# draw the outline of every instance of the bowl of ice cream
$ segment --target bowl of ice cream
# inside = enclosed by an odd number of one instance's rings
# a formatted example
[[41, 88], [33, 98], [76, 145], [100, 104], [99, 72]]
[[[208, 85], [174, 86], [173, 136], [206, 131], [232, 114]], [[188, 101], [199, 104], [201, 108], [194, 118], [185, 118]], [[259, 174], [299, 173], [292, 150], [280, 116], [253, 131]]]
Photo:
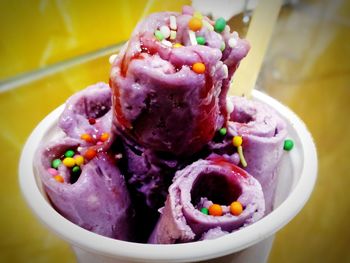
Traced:
[[317, 174], [317, 158], [315, 146], [311, 136], [303, 122], [289, 109], [274, 99], [258, 91], [253, 91], [254, 99], [267, 104], [274, 108], [286, 122], [289, 136], [295, 143], [294, 150], [283, 154], [279, 171], [276, 196], [273, 211], [258, 221], [242, 229], [215, 239], [179, 244], [164, 245], [158, 244], [143, 244], [118, 240], [99, 235], [80, 227], [66, 219], [53, 208], [42, 186], [41, 180], [34, 168], [35, 153], [42, 140], [56, 135], [58, 118], [64, 109], [63, 105], [50, 114], [36, 127], [24, 146], [19, 166], [20, 182], [22, 192], [29, 205], [41, 222], [72, 246], [81, 262], [115, 262], [182, 262], [206, 260], [224, 257], [228, 262], [234, 258], [239, 262], [247, 262], [247, 257], [256, 262], [263, 262], [269, 254], [274, 234], [296, 216], [307, 201], [313, 189]]
[[229, 28], [222, 19], [212, 21], [186, 6], [181, 13], [168, 12], [152, 15], [137, 26], [132, 36], [112, 62], [109, 84], [97, 83], [71, 96], [66, 103], [47, 116], [34, 130], [24, 146], [19, 167], [21, 190], [30, 207], [43, 223], [65, 240], [71, 244], [80, 262], [187, 262], [191, 261], [236, 262], [264, 262], [270, 250], [274, 234], [297, 214], [309, 198], [315, 183], [317, 171], [317, 156], [311, 135], [301, 120], [290, 110], [269, 96], [254, 90], [252, 99], [227, 96], [230, 80], [240, 62], [249, 50], [249, 44]]

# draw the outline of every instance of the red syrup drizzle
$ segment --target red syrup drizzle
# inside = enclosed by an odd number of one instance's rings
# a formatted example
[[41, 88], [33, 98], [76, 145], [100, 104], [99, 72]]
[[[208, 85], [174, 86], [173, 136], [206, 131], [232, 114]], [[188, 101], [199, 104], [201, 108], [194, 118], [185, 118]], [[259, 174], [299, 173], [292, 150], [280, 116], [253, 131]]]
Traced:
[[[121, 108], [120, 88], [115, 81], [114, 81], [110, 79], [109, 84], [113, 91], [114, 96], [113, 96], [114, 112], [115, 116], [116, 116], [119, 123], [122, 127], [128, 129], [132, 129], [132, 125], [128, 119], [127, 119], [123, 113], [122, 106]], [[121, 77], [126, 78], [127, 73], [129, 65], [130, 64], [132, 60], [138, 59], [140, 60], [144, 59], [142, 53], [146, 53], [150, 54], [150, 51], [146, 48], [144, 48], [142, 43], [142, 41], [140, 45], [141, 47], [141, 52], [136, 52], [131, 56], [127, 56], [129, 49], [129, 43], [120, 64], [120, 73]], [[127, 94], [124, 95], [127, 97]]]
[[143, 42], [141, 41], [140, 43], [141, 53], [146, 53], [150, 55], [153, 55], [157, 53], [157, 46], [156, 46], [154, 41], [152, 41], [152, 45], [147, 45]]
[[[194, 130], [193, 137], [198, 139], [201, 143], [207, 144], [215, 135], [215, 130], [216, 114], [214, 109], [215, 107], [215, 98], [208, 104], [201, 104], [199, 107], [200, 116], [195, 121], [197, 122]], [[213, 80], [208, 71], [210, 71], [206, 68], [205, 77], [205, 85], [201, 88], [200, 95], [199, 99], [201, 100], [205, 99], [212, 90], [214, 88], [213, 84]]]
[[132, 129], [130, 128], [132, 128], [131, 124], [126, 118], [123, 113], [121, 106], [120, 97], [120, 89], [116, 82], [110, 79], [109, 82], [110, 87], [112, 88], [113, 94], [112, 98], [114, 107], [114, 114], [116, 117], [118, 121], [119, 125], [120, 125], [124, 128]]
[[[158, 54], [158, 49], [163, 48], [157, 44], [156, 39], [150, 38], [152, 39], [146, 39], [147, 41], [142, 40], [143, 36], [140, 36], [140, 52], [135, 52], [132, 56], [128, 56], [129, 45], [128, 46], [122, 59], [120, 65], [120, 75], [124, 78], [126, 78], [129, 66], [132, 60], [139, 59], [145, 59], [144, 54], [153, 55]], [[110, 79], [109, 83], [114, 92], [113, 101], [115, 106], [114, 109], [115, 116], [116, 116], [118, 121], [121, 126], [128, 129], [132, 129], [132, 125], [128, 119], [124, 116], [121, 105], [120, 96], [120, 87], [115, 82]], [[180, 70], [180, 68], [176, 68], [176, 72]]]
[[247, 174], [246, 171], [239, 167], [226, 160], [224, 157], [220, 156], [212, 156], [207, 158], [210, 162], [211, 164], [218, 165], [225, 168], [231, 170], [233, 174], [234, 173], [238, 174], [246, 178], [247, 178]]

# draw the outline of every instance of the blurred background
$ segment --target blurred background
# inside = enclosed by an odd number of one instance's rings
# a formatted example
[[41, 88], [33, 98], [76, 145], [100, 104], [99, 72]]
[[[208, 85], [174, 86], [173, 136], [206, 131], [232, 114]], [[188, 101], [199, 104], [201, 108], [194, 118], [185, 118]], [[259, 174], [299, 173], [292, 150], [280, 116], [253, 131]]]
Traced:
[[[0, 155], [1, 180], [0, 189], [0, 230], [2, 237], [0, 241], [0, 262], [75, 262], [75, 257], [67, 244], [55, 236], [39, 223], [24, 202], [19, 189], [17, 169], [20, 153], [26, 139], [38, 122], [75, 92], [95, 82], [108, 81], [109, 67], [108, 59], [129, 36], [133, 28], [140, 19], [153, 12], [169, 10], [180, 11], [183, 4], [192, 4], [186, 0], [177, 1], [155, 0], [151, 1], [131, 0], [127, 1], [109, 0], [92, 1], [46, 0], [1, 0], [0, 8], [0, 146], [3, 150]], [[350, 211], [350, 200], [348, 188], [350, 181], [349, 165], [350, 143], [350, 1], [342, 0], [301, 0], [284, 2], [258, 81], [259, 88], [286, 104], [303, 119], [313, 135], [318, 149], [319, 169], [318, 179], [315, 190], [310, 200], [298, 216], [276, 235], [269, 263], [286, 262], [350, 262], [350, 229], [347, 222]], [[255, 4], [253, 0], [247, 2], [233, 0], [224, 2], [226, 10], [233, 10], [234, 18], [230, 20], [231, 27], [244, 35], [249, 21], [249, 9], [244, 12], [244, 8]]]

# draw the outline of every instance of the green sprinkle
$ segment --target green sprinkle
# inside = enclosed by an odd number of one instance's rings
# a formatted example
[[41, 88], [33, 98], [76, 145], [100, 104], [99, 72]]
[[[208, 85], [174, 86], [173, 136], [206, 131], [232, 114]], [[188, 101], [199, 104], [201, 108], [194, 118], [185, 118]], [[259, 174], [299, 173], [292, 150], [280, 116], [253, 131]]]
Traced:
[[67, 150], [64, 155], [66, 157], [73, 157], [75, 153], [73, 150]]
[[294, 146], [294, 142], [292, 140], [288, 139], [284, 141], [284, 150], [288, 151], [292, 150], [292, 149]]
[[53, 168], [57, 169], [62, 162], [60, 159], [54, 159], [51, 164], [52, 168]]
[[80, 171], [80, 167], [78, 166], [74, 166], [72, 169], [73, 174], [74, 173], [78, 173]]
[[225, 128], [221, 128], [219, 131], [219, 132], [221, 136], [225, 136], [227, 133], [227, 129]]
[[161, 41], [164, 39], [164, 35], [160, 32], [162, 31], [156, 30], [154, 34], [156, 38], [160, 41]]
[[223, 41], [220, 48], [221, 52], [223, 52], [226, 46], [225, 42]]
[[203, 207], [203, 209], [202, 207], [200, 211], [204, 214], [208, 215], [209, 213], [209, 212], [208, 208]]
[[221, 33], [225, 28], [226, 24], [226, 20], [223, 18], [218, 18], [215, 22], [214, 29], [216, 32]]
[[201, 36], [198, 36], [197, 38], [196, 36], [197, 44], [202, 45], [204, 45], [206, 42], [205, 38]]

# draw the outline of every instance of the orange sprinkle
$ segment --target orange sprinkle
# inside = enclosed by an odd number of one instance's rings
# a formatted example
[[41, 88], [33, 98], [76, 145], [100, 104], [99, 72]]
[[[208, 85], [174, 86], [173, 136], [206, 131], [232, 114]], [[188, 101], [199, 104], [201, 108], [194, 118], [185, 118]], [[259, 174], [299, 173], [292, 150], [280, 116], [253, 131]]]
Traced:
[[197, 73], [200, 74], [204, 73], [206, 68], [205, 66], [206, 65], [200, 62], [196, 62], [198, 63], [194, 63], [192, 66], [192, 70]]
[[202, 20], [196, 17], [192, 17], [189, 21], [188, 25], [191, 30], [193, 31], [197, 31], [201, 29], [202, 27]]
[[87, 134], [82, 134], [81, 137], [81, 139], [87, 142], [92, 143], [93, 141], [93, 139], [91, 135]]
[[230, 211], [232, 215], [238, 216], [242, 213], [243, 209], [243, 207], [241, 203], [237, 201], [235, 201], [231, 203], [230, 207]]
[[57, 182], [62, 183], [64, 182], [64, 178], [60, 175], [55, 175], [54, 178]]
[[91, 148], [90, 148], [85, 152], [84, 157], [89, 160], [93, 159], [97, 154], [97, 151], [95, 149]]
[[209, 208], [209, 215], [216, 216], [222, 216], [223, 212], [221, 206], [217, 204], [212, 204]]
[[104, 142], [108, 140], [109, 138], [109, 133], [105, 133], [107, 132], [103, 133], [102, 133], [100, 137], [100, 141]]

